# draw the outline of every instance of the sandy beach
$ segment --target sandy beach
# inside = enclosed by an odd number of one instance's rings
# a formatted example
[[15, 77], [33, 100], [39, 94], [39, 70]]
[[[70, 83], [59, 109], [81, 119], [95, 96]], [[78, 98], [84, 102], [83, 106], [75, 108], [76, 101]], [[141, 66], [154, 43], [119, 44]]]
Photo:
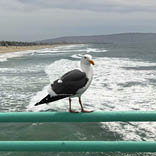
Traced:
[[0, 54], [4, 53], [13, 52], [23, 51], [30, 50], [34, 50], [48, 48], [53, 48], [59, 45], [56, 45], [58, 44], [54, 45], [42, 45], [28, 46], [10, 46], [6, 47], [4, 46], [0, 46]]

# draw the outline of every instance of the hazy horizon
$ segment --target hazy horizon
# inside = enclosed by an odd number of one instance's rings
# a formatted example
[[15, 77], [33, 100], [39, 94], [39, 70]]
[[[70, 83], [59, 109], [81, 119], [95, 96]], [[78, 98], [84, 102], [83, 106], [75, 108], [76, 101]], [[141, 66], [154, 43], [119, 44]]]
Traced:
[[129, 1], [121, 0], [107, 0], [103, 1], [99, 0], [76, 0], [78, 1], [64, 0], [60, 1], [56, 0], [51, 1], [49, 0], [44, 1], [42, 0], [2, 0], [0, 3], [0, 15], [1, 19], [0, 24], [0, 40], [27, 41], [32, 41], [48, 39], [60, 37], [65, 36], [79, 36], [102, 35], [124, 33], [131, 33], [135, 32], [142, 33], [156, 33], [155, 26], [156, 28], [156, 1], [152, 0], [150, 1], [146, 0], [138, 1], [133, 0]]

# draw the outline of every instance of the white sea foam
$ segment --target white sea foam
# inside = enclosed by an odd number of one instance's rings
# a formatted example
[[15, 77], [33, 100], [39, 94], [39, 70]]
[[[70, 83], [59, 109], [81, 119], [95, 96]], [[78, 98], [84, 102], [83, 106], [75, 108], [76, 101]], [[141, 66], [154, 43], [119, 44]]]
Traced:
[[70, 57], [73, 58], [80, 59], [82, 55], [80, 54], [75, 54]]
[[7, 61], [7, 58], [0, 56], [0, 62], [4, 62]]
[[77, 44], [79, 45], [61, 45], [57, 47], [53, 48], [48, 48], [34, 52], [39, 54], [42, 55], [47, 55], [47, 53], [54, 53], [55, 55], [55, 53], [59, 54], [63, 54], [68, 52], [68, 53], [72, 52], [73, 54], [74, 50], [76, 52], [80, 50], [77, 48], [83, 48], [87, 45], [81, 44]]
[[22, 51], [9, 53], [1, 54], [0, 57], [0, 62], [2, 62], [6, 61], [10, 58], [19, 57], [29, 54], [35, 52], [34, 50], [28, 50], [26, 51]]
[[62, 59], [58, 61], [56, 61], [45, 68], [45, 71], [48, 76], [51, 83], [55, 80], [59, 78], [64, 74], [70, 70], [73, 70], [73, 68], [78, 68], [78, 66], [79, 62], [75, 61], [70, 61], [66, 59]]
[[[132, 110], [151, 111], [156, 110], [156, 98], [155, 100], [156, 94], [155, 90], [152, 86], [147, 79], [150, 78], [154, 78], [156, 75], [156, 71], [153, 71], [151, 76], [151, 71], [133, 70], [127, 70], [121, 67], [130, 67], [149, 66], [156, 65], [155, 63], [142, 62], [138, 61], [133, 61], [126, 59], [119, 59], [103, 58], [96, 60], [96, 67], [94, 79], [92, 86], [92, 90], [86, 93], [89, 98], [93, 95], [94, 99], [90, 100], [92, 106], [96, 101], [96, 108], [107, 111], [128, 111]], [[129, 124], [125, 123], [115, 123], [102, 123], [102, 127], [111, 129], [110, 130], [118, 133], [126, 140], [154, 140], [156, 136], [155, 131], [156, 127], [156, 123], [133, 123]], [[144, 137], [140, 135], [141, 133], [145, 135]], [[93, 100], [96, 99], [97, 101]], [[137, 133], [140, 132], [140, 134]]]
[[65, 49], [69, 50], [74, 48], [78, 48], [76, 47], [80, 48], [85, 46], [85, 44], [76, 44], [74, 45], [66, 45], [62, 47], [59, 48], [61, 49]]
[[[47, 55], [47, 53], [51, 53], [49, 54], [55, 53], [53, 54], [58, 53], [56, 54], [62, 53], [71, 52], [69, 51], [74, 52], [75, 50], [75, 53], [80, 52], [88, 52], [86, 53], [95, 52], [107, 52], [107, 50], [106, 49], [90, 48], [86, 48], [88, 47], [84, 44], [79, 44], [77, 45], [61, 45], [57, 47], [53, 48], [48, 48], [37, 50], [32, 50], [22, 51], [10, 53], [1, 54], [0, 57], [0, 62], [3, 62], [8, 60], [9, 58], [20, 57], [30, 54], [34, 55], [36, 54], [43, 55]], [[74, 58], [75, 56], [75, 59], [78, 55], [76, 53], [76, 55], [72, 57]], [[79, 50], [78, 48], [79, 46]]]
[[97, 53], [100, 52], [107, 52], [107, 50], [105, 49], [93, 48], [87, 48], [86, 51], [88, 53], [93, 52]]
[[73, 58], [79, 59], [81, 57], [81, 53], [80, 55], [79, 52], [90, 53], [101, 53], [108, 52], [108, 50], [104, 49], [94, 48], [90, 48], [84, 47], [81, 49], [79, 49], [74, 52], [77, 52], [79, 54], [75, 54], [70, 57]]
[[[0, 62], [4, 62], [8, 60], [10, 58], [20, 57], [30, 54], [34, 55], [37, 54], [43, 55], [47, 55], [47, 53], [57, 53], [59, 52], [59, 48], [63, 48], [67, 46], [59, 46], [56, 48], [46, 48], [38, 50], [27, 50], [25, 51], [11, 52], [12, 53], [8, 52], [10, 53], [0, 54]], [[63, 52], [67, 52], [65, 51], [60, 51]]]
[[46, 86], [41, 90], [43, 91], [36, 92], [38, 93], [34, 96], [32, 98], [30, 101], [29, 105], [27, 107], [27, 111], [31, 111], [36, 112], [43, 110], [42, 111], [46, 110], [50, 108], [48, 105], [39, 105], [38, 107], [34, 106], [36, 102], [37, 103], [38, 102], [43, 98], [48, 95], [48, 90], [49, 86], [50, 85]]
[[80, 52], [89, 53], [102, 53], [107, 52], [109, 51], [105, 49], [95, 48], [88, 48], [87, 46], [83, 46], [83, 47], [80, 48], [82, 49], [77, 49], [76, 52]]

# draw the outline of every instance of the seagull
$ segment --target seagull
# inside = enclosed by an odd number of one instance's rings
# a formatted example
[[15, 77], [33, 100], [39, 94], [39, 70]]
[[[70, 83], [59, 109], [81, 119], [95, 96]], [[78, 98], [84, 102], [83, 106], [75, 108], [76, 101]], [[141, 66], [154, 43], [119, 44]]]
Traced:
[[93, 78], [93, 69], [92, 65], [94, 65], [95, 64], [93, 60], [91, 55], [86, 54], [86, 55], [81, 56], [80, 67], [80, 69], [75, 69], [66, 73], [61, 77], [53, 82], [50, 86], [48, 90], [48, 95], [45, 97], [39, 102], [34, 105], [37, 106], [42, 104], [46, 104], [65, 98], [69, 97], [69, 112], [76, 113], [78, 112], [76, 111], [71, 109], [71, 98], [78, 97], [78, 100], [81, 107], [81, 112], [93, 112], [89, 110], [85, 110], [83, 107], [81, 99], [81, 95], [87, 90], [91, 83]]

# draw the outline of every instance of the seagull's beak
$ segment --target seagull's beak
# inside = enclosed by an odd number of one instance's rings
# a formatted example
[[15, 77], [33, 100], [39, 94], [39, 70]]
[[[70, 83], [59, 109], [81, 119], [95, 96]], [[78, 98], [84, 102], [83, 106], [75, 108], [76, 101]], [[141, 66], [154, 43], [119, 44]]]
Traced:
[[93, 60], [89, 60], [90, 64], [95, 65], [94, 61]]

